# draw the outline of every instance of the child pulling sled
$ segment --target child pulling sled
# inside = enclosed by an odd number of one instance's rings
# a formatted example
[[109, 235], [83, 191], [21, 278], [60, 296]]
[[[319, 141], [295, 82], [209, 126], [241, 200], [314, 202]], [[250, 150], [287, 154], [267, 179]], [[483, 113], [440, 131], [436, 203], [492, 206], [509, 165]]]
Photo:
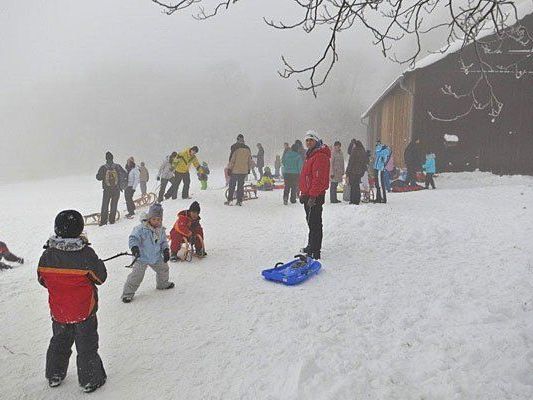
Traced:
[[188, 210], [184, 210], [178, 213], [178, 218], [170, 232], [171, 246], [171, 261], [189, 260], [192, 255], [192, 250], [198, 257], [203, 257], [207, 255], [205, 251], [203, 229], [200, 223], [200, 207], [199, 203], [195, 201], [190, 206]]
[[166, 236], [165, 229], [162, 225], [163, 215], [163, 209], [160, 204], [156, 203], [150, 207], [146, 218], [142, 219], [141, 224], [134, 228], [129, 237], [129, 246], [135, 258], [132, 268], [132, 272], [128, 275], [123, 291], [122, 300], [125, 304], [131, 302], [136, 292], [143, 280], [147, 267], [150, 266], [156, 273], [156, 288], [160, 290], [171, 289], [175, 287], [174, 283], [169, 281], [169, 269], [168, 262], [170, 257], [168, 241]]

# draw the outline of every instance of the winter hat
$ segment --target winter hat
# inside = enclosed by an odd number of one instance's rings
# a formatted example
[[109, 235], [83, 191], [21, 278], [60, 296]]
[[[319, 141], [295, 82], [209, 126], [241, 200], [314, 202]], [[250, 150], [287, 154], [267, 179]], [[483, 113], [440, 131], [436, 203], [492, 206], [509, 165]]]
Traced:
[[113, 161], [113, 157], [114, 158], [112, 153], [108, 151], [105, 156], [106, 157], [106, 161], [111, 162]]
[[196, 201], [195, 201], [190, 205], [189, 210], [190, 211], [191, 211], [195, 212], [200, 213], [200, 204]]
[[316, 132], [311, 130], [310, 130], [306, 132], [305, 140], [311, 139], [317, 142], [321, 141], [320, 140]]
[[196, 146], [192, 146], [190, 150], [195, 151], [195, 153], [198, 153], [199, 152], [199, 148]]
[[155, 203], [150, 206], [150, 207], [146, 217], [147, 219], [154, 218], [163, 218], [163, 209], [162, 205], [158, 203]]
[[244, 136], [241, 134], [240, 133], [237, 137], [237, 141], [244, 141]]
[[78, 211], [74, 210], [64, 210], [59, 213], [55, 218], [54, 229], [55, 233], [58, 237], [65, 238], [76, 238], [80, 236], [83, 231], [84, 227], [84, 220], [82, 216]]

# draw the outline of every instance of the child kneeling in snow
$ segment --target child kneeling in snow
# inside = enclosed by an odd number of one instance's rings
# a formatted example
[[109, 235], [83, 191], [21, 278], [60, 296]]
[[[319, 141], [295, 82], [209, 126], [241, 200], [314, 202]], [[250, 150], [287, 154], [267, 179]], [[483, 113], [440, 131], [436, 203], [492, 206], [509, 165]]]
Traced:
[[55, 220], [55, 236], [50, 238], [39, 261], [38, 272], [39, 283], [48, 289], [53, 331], [46, 357], [46, 376], [50, 387], [56, 387], [61, 384], [67, 373], [72, 344], [75, 343], [78, 352], [77, 361], [78, 381], [84, 392], [93, 392], [106, 382], [106, 374], [98, 350], [97, 313], [98, 301], [96, 285], [102, 284], [107, 279], [107, 272], [103, 261], [99, 259], [85, 237], [81, 236], [84, 226], [83, 216], [73, 209], [60, 212]]
[[178, 218], [170, 232], [171, 246], [171, 261], [184, 260], [186, 255], [187, 251], [180, 251], [183, 245], [186, 250], [189, 244], [191, 245], [198, 256], [202, 257], [206, 255], [204, 244], [204, 236], [203, 229], [200, 223], [200, 207], [199, 203], [195, 201], [190, 206], [188, 210], [184, 210], [178, 213]]
[[129, 247], [136, 260], [128, 277], [123, 289], [122, 300], [125, 304], [131, 302], [144, 277], [148, 265], [156, 272], [156, 288], [160, 290], [171, 289], [175, 287], [174, 283], [169, 281], [169, 269], [168, 262], [170, 257], [168, 241], [166, 236], [165, 229], [162, 225], [163, 215], [163, 209], [160, 204], [156, 203], [151, 206], [145, 219], [143, 218], [141, 224], [134, 228], [129, 237]]

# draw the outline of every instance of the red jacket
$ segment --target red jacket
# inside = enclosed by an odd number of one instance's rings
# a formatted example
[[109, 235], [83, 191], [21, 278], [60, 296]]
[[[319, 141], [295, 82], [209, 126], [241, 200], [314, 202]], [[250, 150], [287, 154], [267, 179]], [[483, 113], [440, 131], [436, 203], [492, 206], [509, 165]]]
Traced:
[[107, 272], [104, 264], [89, 245], [81, 239], [65, 239], [51, 238], [48, 243], [39, 261], [38, 274], [39, 283], [48, 289], [51, 314], [54, 321], [64, 324], [82, 322], [96, 313], [98, 304], [97, 291], [96, 286], [104, 282], [107, 276]]
[[314, 149], [306, 155], [306, 158], [301, 172], [299, 186], [301, 195], [315, 197], [322, 195], [329, 189], [330, 163], [331, 151], [327, 145], [323, 145]]
[[184, 210], [178, 213], [178, 218], [173, 227], [173, 229], [180, 235], [184, 237], [189, 238], [193, 235], [200, 235], [203, 239], [203, 230], [200, 224], [200, 217], [194, 221], [189, 215], [189, 210]]

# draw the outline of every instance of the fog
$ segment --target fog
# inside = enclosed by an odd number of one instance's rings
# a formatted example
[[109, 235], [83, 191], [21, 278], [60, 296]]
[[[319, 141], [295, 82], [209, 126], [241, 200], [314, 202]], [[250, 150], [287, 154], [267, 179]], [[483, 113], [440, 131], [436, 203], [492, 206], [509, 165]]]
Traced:
[[307, 35], [300, 31], [276, 31], [262, 21], [263, 16], [290, 21], [298, 16], [298, 9], [286, 0], [249, 0], [239, 3], [216, 18], [201, 22], [191, 19], [191, 11], [167, 17], [149, 0], [95, 0], [84, 3], [62, 0], [52, 2], [4, 0], [0, 15], [0, 133], [3, 151], [0, 161], [1, 181], [93, 172], [104, 162], [104, 153], [110, 149], [121, 164], [131, 155], [155, 168], [167, 153], [193, 145], [200, 146], [199, 158], [214, 166], [222, 165], [237, 134], [244, 133], [248, 144], [264, 143], [267, 164], [271, 164], [285, 141], [292, 142], [313, 128], [328, 142], [338, 139], [346, 143], [353, 137], [365, 139], [365, 127], [360, 120], [361, 114], [403, 67], [385, 60], [367, 32], [356, 29], [342, 34], [338, 41], [340, 59], [329, 80], [315, 99], [310, 92], [297, 91], [297, 81], [278, 77], [282, 53], [297, 66], [306, 66], [315, 61], [324, 49], [327, 32]]

